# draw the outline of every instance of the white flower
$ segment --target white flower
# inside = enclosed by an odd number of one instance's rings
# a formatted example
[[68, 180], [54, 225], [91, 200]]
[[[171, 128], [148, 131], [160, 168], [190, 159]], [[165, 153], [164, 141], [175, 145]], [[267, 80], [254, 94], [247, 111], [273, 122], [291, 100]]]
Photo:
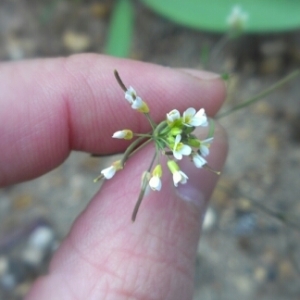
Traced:
[[181, 171], [178, 165], [175, 161], [171, 160], [170, 159], [167, 163], [169, 169], [173, 175], [173, 181], [175, 186], [177, 187], [178, 185], [178, 183], [184, 184], [186, 183], [188, 178], [186, 174]]
[[151, 178], [149, 182], [149, 186], [150, 186], [152, 190], [156, 191], [160, 191], [162, 186], [161, 180], [158, 176], [155, 176], [151, 177]]
[[241, 30], [245, 27], [246, 23], [248, 20], [248, 14], [242, 10], [240, 6], [236, 5], [232, 8], [232, 10], [230, 14], [227, 18], [227, 24], [233, 29], [237, 30]]
[[207, 162], [202, 156], [197, 153], [193, 153], [192, 158], [194, 163], [197, 168], [202, 168]]
[[101, 173], [106, 179], [110, 179], [115, 175], [116, 171], [121, 170], [122, 168], [121, 161], [119, 160], [115, 162], [111, 165], [111, 166], [102, 170]]
[[177, 135], [175, 139], [175, 143], [173, 149], [173, 155], [176, 159], [181, 160], [183, 155], [185, 155], [187, 156], [191, 154], [192, 150], [192, 148], [191, 147], [180, 142], [181, 140], [181, 135]]
[[170, 112], [166, 114], [167, 120], [172, 123], [178, 119], [180, 118], [180, 112], [177, 110], [175, 109]]
[[143, 113], [147, 113], [149, 112], [149, 108], [147, 104], [139, 97], [137, 97], [134, 101], [131, 106], [133, 109], [138, 110], [138, 111]]
[[136, 91], [130, 86], [125, 93], [125, 98], [129, 103], [133, 109], [137, 110], [140, 112], [144, 113], [148, 113], [149, 111], [148, 105], [139, 97], [137, 95]]
[[184, 173], [182, 171], [178, 170], [173, 173], [173, 181], [175, 186], [177, 187], [178, 185], [178, 183], [185, 184], [187, 182], [188, 176]]
[[162, 175], [162, 168], [160, 164], [159, 164], [153, 169], [152, 176], [149, 182], [149, 186], [150, 186], [152, 190], [156, 191], [160, 191], [162, 186], [161, 179], [160, 179]]
[[132, 139], [133, 135], [133, 132], [130, 130], [126, 129], [124, 130], [118, 131], [114, 133], [112, 137], [115, 138], [120, 139], [124, 139], [128, 140]]
[[142, 108], [143, 104], [143, 100], [139, 97], [136, 97], [136, 98], [132, 103], [131, 107], [134, 109], [138, 109]]
[[130, 86], [125, 93], [125, 98], [131, 105], [137, 97], [137, 94], [135, 90]]
[[189, 108], [183, 113], [183, 124], [189, 127], [195, 126], [193, 127], [202, 126], [207, 126], [207, 119], [204, 108], [200, 109], [196, 114], [196, 111], [193, 107]]
[[110, 179], [115, 175], [116, 171], [117, 170], [113, 167], [115, 166], [110, 166], [110, 167], [103, 169], [101, 172], [106, 179]]
[[202, 141], [201, 141], [200, 145], [200, 149], [199, 149], [201, 153], [201, 155], [205, 157], [206, 156], [208, 156], [209, 152], [210, 143], [213, 141], [213, 137], [206, 139]]

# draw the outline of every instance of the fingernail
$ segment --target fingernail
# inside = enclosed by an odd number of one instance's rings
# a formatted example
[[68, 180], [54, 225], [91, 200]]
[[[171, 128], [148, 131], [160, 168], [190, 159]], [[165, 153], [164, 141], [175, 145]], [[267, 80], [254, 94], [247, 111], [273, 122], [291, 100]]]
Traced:
[[220, 75], [215, 73], [204, 71], [197, 70], [193, 69], [179, 69], [182, 71], [192, 76], [198, 78], [196, 79], [205, 80], [209, 80], [220, 79], [221, 77]]

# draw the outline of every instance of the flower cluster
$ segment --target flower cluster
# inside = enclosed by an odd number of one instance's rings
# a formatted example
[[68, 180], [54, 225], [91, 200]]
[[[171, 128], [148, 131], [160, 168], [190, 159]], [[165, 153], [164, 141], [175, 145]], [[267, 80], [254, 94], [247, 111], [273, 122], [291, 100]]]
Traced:
[[234, 5], [230, 14], [227, 18], [227, 23], [232, 31], [233, 31], [237, 34], [241, 33], [245, 28], [249, 18], [248, 13], [242, 10], [240, 6], [236, 5], [235, 6]]
[[115, 162], [109, 167], [102, 170], [100, 176], [95, 179], [96, 182], [102, 178], [111, 179], [117, 171], [123, 169], [126, 162], [135, 152], [139, 150], [151, 141], [155, 143], [156, 150], [152, 160], [148, 169], [142, 176], [142, 187], [140, 195], [132, 217], [134, 222], [138, 209], [145, 192], [149, 187], [154, 191], [160, 191], [162, 187], [162, 183], [161, 179], [163, 172], [161, 161], [161, 156], [167, 157], [167, 166], [173, 177], [173, 182], [176, 187], [180, 184], [185, 184], [189, 177], [181, 170], [177, 162], [185, 156], [190, 158], [197, 168], [205, 167], [211, 169], [207, 164], [206, 158], [209, 154], [209, 149], [213, 139], [213, 133], [203, 140], [197, 138], [193, 133], [196, 127], [206, 127], [211, 125], [203, 108], [197, 111], [193, 108], [187, 108], [181, 116], [179, 111], [175, 109], [166, 114], [166, 118], [158, 124], [154, 122], [149, 113], [149, 106], [137, 94], [135, 90], [131, 87], [127, 89], [121, 80], [116, 70], [115, 77], [125, 93], [125, 98], [133, 109], [143, 113], [149, 122], [152, 128], [152, 132], [145, 134], [135, 133], [129, 129], [125, 129], [115, 132], [112, 137], [118, 139], [133, 140], [126, 150], [122, 159]]

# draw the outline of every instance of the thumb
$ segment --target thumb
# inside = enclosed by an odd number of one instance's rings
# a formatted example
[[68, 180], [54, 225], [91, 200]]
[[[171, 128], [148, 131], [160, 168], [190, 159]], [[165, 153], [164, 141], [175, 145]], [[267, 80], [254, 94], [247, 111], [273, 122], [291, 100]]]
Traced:
[[[49, 274], [37, 281], [27, 299], [152, 299], [179, 300], [192, 298], [193, 286], [194, 264], [202, 220], [208, 200], [218, 179], [217, 175], [205, 169], [197, 169], [188, 161], [182, 161], [181, 168], [189, 177], [189, 182], [174, 189], [171, 175], [164, 174], [163, 185], [161, 192], [152, 192], [143, 200], [136, 222], [131, 223], [131, 214], [140, 189], [140, 181], [142, 172], [148, 168], [148, 158], [152, 156], [154, 148], [148, 146], [130, 159], [123, 170], [117, 173], [114, 178], [106, 182], [87, 208], [76, 221], [70, 233], [54, 257], [51, 264]], [[210, 150], [209, 163], [215, 170], [221, 170], [224, 163], [227, 151], [227, 142], [223, 129], [218, 126], [215, 133], [215, 137]]]

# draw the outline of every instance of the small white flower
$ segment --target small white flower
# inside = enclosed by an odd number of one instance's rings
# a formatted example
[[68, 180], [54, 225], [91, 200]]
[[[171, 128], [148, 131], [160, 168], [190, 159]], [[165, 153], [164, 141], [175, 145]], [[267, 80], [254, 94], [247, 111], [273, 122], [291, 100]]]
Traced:
[[227, 18], [227, 24], [233, 29], [237, 30], [241, 30], [245, 27], [246, 23], [248, 20], [248, 14], [242, 10], [240, 6], [236, 5], [232, 8], [232, 10], [230, 14]]
[[149, 182], [149, 186], [150, 186], [152, 190], [156, 191], [160, 191], [162, 186], [161, 179], [160, 179], [162, 175], [162, 168], [160, 164], [159, 164], [153, 169], [152, 174], [152, 176]]
[[133, 135], [133, 132], [130, 130], [126, 129], [124, 130], [118, 131], [114, 133], [112, 137], [115, 138], [120, 139], [124, 139], [128, 140], [132, 139]]
[[125, 98], [131, 105], [137, 97], [137, 94], [135, 90], [130, 86], [125, 93]]
[[202, 156], [197, 153], [193, 153], [192, 158], [194, 163], [197, 168], [202, 168], [207, 162]]
[[178, 185], [178, 183], [185, 184], [187, 182], [188, 176], [180, 170], [173, 172], [173, 181], [175, 186], [177, 187]]
[[191, 147], [180, 142], [181, 140], [181, 135], [177, 135], [175, 139], [175, 143], [173, 149], [173, 155], [176, 159], [181, 160], [183, 155], [185, 155], [187, 156], [191, 154], [192, 150], [192, 148]]
[[195, 126], [193, 127], [202, 126], [207, 126], [207, 117], [203, 108], [201, 109], [196, 113], [196, 111], [193, 107], [189, 108], [183, 113], [183, 124], [189, 127]]
[[122, 168], [121, 161], [119, 160], [115, 162], [111, 165], [111, 166], [102, 170], [101, 173], [106, 179], [110, 179], [115, 175], [116, 171], [121, 170]]
[[147, 113], [149, 112], [149, 108], [147, 104], [139, 97], [137, 97], [133, 102], [131, 106], [133, 109], [138, 110], [138, 111], [143, 113]]
[[156, 191], [160, 191], [162, 186], [162, 185], [160, 177], [156, 176], [152, 176], [149, 182], [149, 186], [150, 186], [152, 190]]
[[110, 179], [115, 175], [116, 171], [117, 170], [113, 167], [115, 166], [110, 166], [110, 167], [103, 169], [101, 172], [106, 179]]
[[210, 145], [213, 140], [213, 137], [209, 138], [205, 140], [201, 141], [199, 151], [200, 149], [201, 155], [205, 157], [209, 155], [209, 151]]
[[166, 114], [167, 120], [172, 123], [178, 119], [180, 118], [180, 112], [177, 110], [175, 109], [170, 112]]
[[132, 102], [131, 107], [134, 109], [141, 109], [143, 105], [143, 101], [140, 97], [136, 97], [136, 99]]

